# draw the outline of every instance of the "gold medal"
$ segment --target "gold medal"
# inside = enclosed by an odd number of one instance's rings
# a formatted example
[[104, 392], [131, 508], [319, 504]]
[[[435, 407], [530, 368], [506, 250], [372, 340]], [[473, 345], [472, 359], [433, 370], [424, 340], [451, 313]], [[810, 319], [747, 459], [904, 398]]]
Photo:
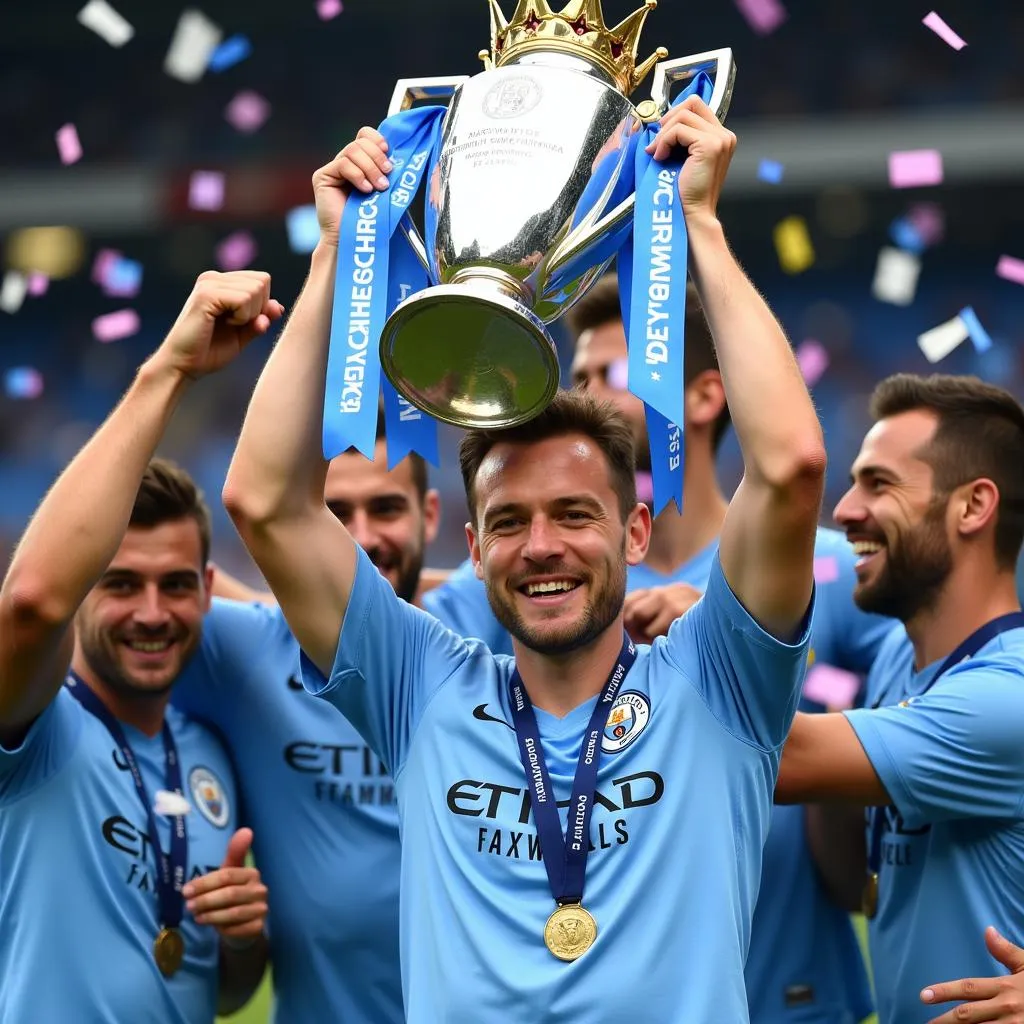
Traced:
[[161, 973], [168, 978], [172, 977], [180, 968], [184, 958], [185, 946], [184, 940], [180, 932], [176, 929], [163, 927], [156, 937], [153, 948], [154, 958]]
[[864, 916], [869, 920], [874, 918], [877, 912], [878, 907], [879, 887], [879, 877], [877, 873], [870, 873], [865, 882], [862, 895], [862, 911]]
[[544, 940], [547, 947], [554, 956], [564, 961], [574, 961], [590, 948], [597, 936], [597, 925], [591, 914], [578, 904], [566, 904], [557, 907], [547, 920], [544, 931]]

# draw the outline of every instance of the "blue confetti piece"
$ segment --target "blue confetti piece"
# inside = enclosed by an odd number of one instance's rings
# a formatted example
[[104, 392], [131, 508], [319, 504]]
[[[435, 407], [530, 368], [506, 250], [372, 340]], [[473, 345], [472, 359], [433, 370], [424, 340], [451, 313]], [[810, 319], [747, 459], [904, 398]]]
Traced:
[[317, 217], [315, 205], [311, 204], [294, 208], [286, 214], [286, 223], [290, 248], [297, 253], [311, 253], [316, 247], [320, 239], [320, 229]]
[[252, 53], [252, 46], [250, 40], [245, 35], [237, 34], [223, 41], [214, 51], [209, 59], [208, 68], [214, 72], [221, 72], [247, 58]]
[[908, 218], [904, 217], [893, 222], [890, 227], [890, 237], [896, 246], [906, 251], [916, 255], [923, 253], [927, 246], [919, 230]]
[[108, 270], [103, 281], [104, 288], [111, 294], [123, 297], [133, 297], [142, 285], [143, 267], [140, 262], [121, 257]]
[[784, 169], [782, 164], [776, 161], [768, 159], [761, 159], [758, 168], [758, 179], [769, 184], [779, 184], [782, 180]]
[[6, 371], [4, 375], [4, 390], [7, 396], [13, 399], [33, 399], [39, 397], [43, 391], [43, 377], [39, 371], [30, 367], [15, 367]]
[[992, 340], [979, 321], [972, 307], [965, 307], [959, 315], [967, 330], [977, 352], [985, 352], [992, 348]]

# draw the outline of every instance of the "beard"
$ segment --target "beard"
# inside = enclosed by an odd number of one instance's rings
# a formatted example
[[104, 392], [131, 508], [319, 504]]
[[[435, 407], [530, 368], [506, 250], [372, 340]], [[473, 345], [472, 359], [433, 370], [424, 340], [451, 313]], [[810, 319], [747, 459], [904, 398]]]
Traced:
[[855, 603], [864, 611], [891, 617], [906, 623], [923, 611], [933, 606], [952, 569], [952, 553], [945, 530], [946, 501], [933, 501], [920, 523], [900, 535], [895, 546], [885, 548], [885, 563], [875, 581], [857, 586], [854, 595]]
[[[527, 624], [517, 610], [514, 598], [509, 598], [501, 585], [487, 578], [486, 585], [488, 600], [495, 617], [506, 631], [526, 647], [541, 654], [552, 656], [566, 654], [589, 644], [599, 636], [615, 621], [623, 606], [626, 592], [627, 572], [624, 538], [617, 558], [611, 563], [607, 576], [599, 583], [577, 619], [555, 630], [546, 630]], [[560, 565], [545, 566], [545, 572], [556, 575], [576, 576], [568, 568]], [[594, 586], [594, 576], [585, 581]]]
[[390, 581], [389, 573], [393, 568], [396, 573], [393, 585], [397, 596], [407, 603], [413, 603], [418, 591], [424, 558], [424, 536], [421, 529], [418, 543], [415, 549], [400, 555], [400, 560], [395, 566], [389, 562], [383, 566], [380, 548], [369, 549], [366, 552], [371, 561], [381, 574]]

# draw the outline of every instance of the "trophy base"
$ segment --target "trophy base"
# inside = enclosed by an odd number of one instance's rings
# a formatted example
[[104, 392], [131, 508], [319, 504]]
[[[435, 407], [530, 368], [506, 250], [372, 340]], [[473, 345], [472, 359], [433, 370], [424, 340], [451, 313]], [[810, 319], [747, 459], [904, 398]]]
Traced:
[[511, 427], [529, 420], [545, 409], [558, 390], [559, 368], [556, 349], [541, 320], [527, 306], [511, 297], [498, 281], [484, 279], [427, 288], [402, 302], [388, 319], [381, 334], [380, 351], [382, 368], [398, 392], [416, 407], [443, 422], [466, 429]]

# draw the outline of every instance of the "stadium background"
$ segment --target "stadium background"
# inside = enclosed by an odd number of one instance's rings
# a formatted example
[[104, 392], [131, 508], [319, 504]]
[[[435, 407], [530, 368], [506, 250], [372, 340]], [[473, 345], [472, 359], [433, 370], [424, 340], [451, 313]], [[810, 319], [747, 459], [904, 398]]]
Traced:
[[[215, 266], [224, 240], [256, 250], [248, 264], [272, 272], [275, 295], [289, 306], [301, 285], [308, 257], [286, 227], [289, 212], [310, 202], [310, 174], [348, 141], [360, 125], [382, 119], [396, 78], [474, 73], [489, 31], [485, 0], [344, 0], [344, 11], [325, 20], [313, 0], [197, 0], [196, 6], [245, 57], [184, 83], [164, 71], [165, 57], [186, 1], [114, 0], [136, 32], [118, 49], [75, 21], [82, 2], [4, 0], [0, 14], [0, 275], [0, 554], [6, 555], [48, 484], [103, 418], [143, 358], [157, 345], [199, 272]], [[938, 0], [938, 12], [969, 45], [956, 51], [921, 23], [932, 7], [904, 0], [785, 0], [785, 20], [767, 32], [749, 12], [783, 6], [766, 0], [663, 0], [644, 33], [643, 53], [664, 43], [673, 57], [731, 45], [740, 69], [729, 123], [741, 140], [720, 210], [734, 249], [810, 364], [830, 455], [826, 523], [867, 424], [866, 397], [876, 380], [898, 369], [925, 373], [930, 367], [917, 344], [918, 335], [972, 308], [991, 341], [968, 339], [937, 365], [943, 371], [977, 373], [1024, 396], [1024, 287], [995, 273], [1002, 256], [1024, 260], [1024, 6], [1017, 0]], [[245, 404], [269, 346], [265, 341], [192, 393], [161, 448], [197, 475], [215, 510], [215, 560], [254, 583], [253, 569], [220, 506], [219, 491]], [[428, 561], [453, 567], [463, 556], [463, 502], [454, 455], [455, 433], [445, 429], [441, 467], [432, 473], [445, 507], [442, 533]], [[914, 299], [898, 306], [872, 294], [879, 250], [924, 248]], [[890, 152], [929, 149], [942, 154], [943, 181], [927, 187], [893, 188], [887, 171]], [[794, 216], [804, 224], [814, 252], [800, 272], [782, 265], [800, 254], [777, 248], [776, 226]], [[257, 130], [241, 131], [224, 114], [239, 92], [263, 97], [269, 115]], [[217, 210], [191, 207], [190, 183], [196, 170], [224, 174], [224, 202]], [[126, 308], [138, 313], [138, 332], [103, 344], [93, 334], [95, 318]], [[54, 134], [67, 123], [75, 124], [84, 155], [74, 165], [62, 166]], [[121, 253], [118, 282], [98, 285], [96, 259], [106, 249]], [[728, 487], [739, 478], [739, 454], [731, 437], [722, 449], [721, 474]], [[24, 272], [52, 270], [45, 292], [18, 299]], [[235, 1019], [250, 1024], [266, 1020], [266, 995]], [[605, 0], [609, 23], [634, 9], [628, 0]], [[28, 229], [56, 225], [73, 229], [54, 241]]]

